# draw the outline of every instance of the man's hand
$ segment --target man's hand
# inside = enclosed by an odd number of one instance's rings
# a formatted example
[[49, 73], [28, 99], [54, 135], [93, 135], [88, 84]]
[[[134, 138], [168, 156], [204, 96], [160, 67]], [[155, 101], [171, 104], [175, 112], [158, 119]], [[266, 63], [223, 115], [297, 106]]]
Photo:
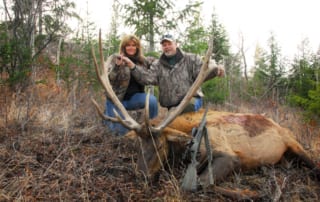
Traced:
[[213, 70], [216, 74], [216, 76], [221, 77], [223, 77], [225, 73], [224, 66], [220, 64], [217, 65], [215, 61], [212, 59], [209, 61], [209, 68], [212, 69], [213, 69]]
[[224, 66], [223, 65], [219, 65], [215, 68], [217, 68], [216, 72], [216, 76], [223, 77], [225, 73]]

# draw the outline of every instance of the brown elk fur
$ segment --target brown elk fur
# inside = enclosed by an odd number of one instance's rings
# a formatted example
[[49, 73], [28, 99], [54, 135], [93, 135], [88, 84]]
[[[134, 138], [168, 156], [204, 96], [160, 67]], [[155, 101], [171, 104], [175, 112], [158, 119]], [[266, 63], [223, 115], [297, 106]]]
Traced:
[[[316, 169], [316, 164], [312, 161], [302, 146], [295, 138], [292, 132], [269, 119], [261, 115], [224, 112], [209, 110], [206, 117], [207, 122], [206, 126], [208, 130], [210, 144], [212, 149], [213, 157], [213, 167], [214, 179], [218, 181], [223, 179], [235, 170], [242, 169], [252, 169], [264, 165], [269, 165], [276, 164], [283, 156], [285, 152], [290, 151], [302, 160], [306, 166], [312, 169]], [[191, 132], [193, 128], [198, 126], [202, 118], [204, 111], [187, 113], [179, 116], [170, 124], [165, 128], [161, 134], [152, 138], [142, 138], [142, 154], [138, 162], [138, 168], [148, 176], [151, 177], [157, 173], [166, 159], [169, 151], [169, 143], [175, 144], [175, 149], [185, 149], [187, 143], [191, 138]], [[204, 169], [207, 164], [206, 151], [202, 140], [199, 170], [204, 171], [199, 173], [202, 185], [208, 185], [208, 169]], [[130, 136], [135, 133], [133, 131], [126, 135]], [[155, 125], [158, 121], [154, 120]]]

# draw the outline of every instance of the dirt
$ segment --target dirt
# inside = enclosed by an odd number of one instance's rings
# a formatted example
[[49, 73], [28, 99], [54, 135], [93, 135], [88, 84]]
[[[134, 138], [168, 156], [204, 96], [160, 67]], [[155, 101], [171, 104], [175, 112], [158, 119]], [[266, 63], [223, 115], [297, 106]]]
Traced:
[[[0, 138], [0, 166], [1, 172], [0, 179], [1, 201], [56, 201], [60, 200], [67, 201], [232, 201], [230, 199], [208, 190], [200, 190], [194, 193], [186, 193], [180, 190], [180, 180], [186, 167], [180, 164], [171, 171], [165, 170], [161, 171], [158, 181], [152, 183], [141, 177], [135, 167], [139, 148], [135, 142], [122, 137], [113, 137], [105, 126], [94, 121], [89, 125], [86, 119], [78, 119], [72, 128], [65, 130], [54, 127], [50, 128], [44, 128], [38, 125], [29, 125], [23, 129], [18, 125], [10, 125], [5, 129], [1, 129]], [[255, 190], [259, 192], [261, 196], [255, 201], [271, 201], [280, 193], [280, 201], [318, 201], [320, 196], [319, 184], [306, 175], [309, 171], [303, 167], [299, 167], [288, 162], [274, 166], [266, 167], [245, 173], [236, 173], [219, 186], [227, 188], [238, 188]]]

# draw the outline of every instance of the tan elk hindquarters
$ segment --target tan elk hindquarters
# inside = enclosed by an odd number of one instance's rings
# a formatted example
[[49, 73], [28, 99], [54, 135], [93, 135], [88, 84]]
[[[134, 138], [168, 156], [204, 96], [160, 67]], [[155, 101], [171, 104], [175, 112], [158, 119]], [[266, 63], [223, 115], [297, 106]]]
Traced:
[[[225, 178], [235, 170], [244, 169], [244, 170], [256, 168], [263, 165], [272, 165], [277, 163], [283, 156], [285, 152], [290, 151], [302, 160], [308, 168], [316, 168], [316, 166], [301, 145], [295, 138], [292, 132], [287, 129], [282, 127], [270, 119], [260, 115], [254, 114], [248, 114], [224, 112], [209, 110], [207, 114], [207, 127], [214, 160], [213, 161], [213, 171], [215, 180], [218, 181]], [[186, 148], [186, 144], [188, 140], [188, 135], [191, 139], [191, 132], [193, 127], [197, 127], [201, 121], [204, 110], [185, 114], [179, 116], [165, 129], [171, 132], [160, 134], [157, 150], [164, 154], [168, 153], [168, 148], [174, 149], [178, 148], [181, 153], [181, 147]], [[201, 153], [199, 169], [200, 178], [203, 184], [208, 184], [208, 179], [207, 158], [204, 143], [202, 143], [200, 151]], [[161, 164], [166, 160], [167, 156], [161, 154], [160, 158], [162, 162], [153, 163], [148, 166], [150, 168], [157, 164], [159, 169]], [[152, 148], [149, 148], [149, 152], [145, 152], [152, 158], [153, 153], [154, 159], [159, 160], [156, 155], [156, 152], [151, 152]], [[153, 175], [159, 170], [155, 169], [151, 169], [147, 176]], [[174, 144], [176, 147], [168, 147], [167, 144]]]

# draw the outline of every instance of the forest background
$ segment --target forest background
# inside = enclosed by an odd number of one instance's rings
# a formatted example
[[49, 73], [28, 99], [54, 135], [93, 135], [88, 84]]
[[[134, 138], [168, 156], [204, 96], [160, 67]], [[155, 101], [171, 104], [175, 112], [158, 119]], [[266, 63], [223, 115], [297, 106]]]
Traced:
[[[104, 93], [96, 77], [91, 50], [92, 46], [97, 52], [97, 36], [99, 27], [89, 19], [90, 13], [80, 17], [76, 11], [76, 3], [69, 0], [7, 0], [2, 2], [1, 10], [4, 15], [0, 23], [0, 90], [1, 116], [0, 121], [1, 133], [0, 140], [2, 152], [1, 198], [14, 199], [32, 197], [39, 199], [49, 192], [42, 183], [49, 183], [48, 177], [58, 178], [55, 184], [50, 184], [53, 189], [58, 189], [65, 198], [74, 199], [70, 189], [80, 186], [85, 195], [76, 196], [91, 199], [92, 185], [99, 186], [87, 176], [92, 162], [80, 168], [75, 165], [83, 161], [83, 154], [75, 161], [74, 152], [84, 143], [105, 145], [104, 138], [109, 133], [102, 125], [90, 102], [90, 97], [96, 97], [103, 104], [105, 100]], [[239, 45], [237, 50], [231, 49], [227, 31], [214, 10], [208, 23], [204, 24], [201, 15], [201, 1], [189, 1], [183, 6], [178, 7], [172, 0], [135, 0], [125, 3], [115, 0], [110, 2], [112, 10], [105, 11], [112, 15], [109, 28], [103, 35], [103, 43], [104, 57], [117, 52], [122, 33], [120, 27], [127, 27], [143, 41], [145, 55], [160, 57], [158, 45], [160, 36], [169, 30], [177, 36], [179, 45], [183, 51], [204, 55], [207, 48], [210, 35], [214, 37], [212, 58], [225, 66], [226, 76], [208, 81], [202, 85], [205, 95], [205, 104], [219, 110], [261, 113], [290, 128], [313, 153], [319, 153], [320, 87], [319, 81], [320, 69], [320, 49], [315, 52], [311, 48], [307, 37], [300, 42], [295, 56], [292, 61], [282, 56], [275, 33], [270, 33], [266, 48], [256, 46], [252, 65], [248, 66], [244, 35], [239, 37]], [[102, 190], [96, 190], [94, 197], [103, 198]], [[77, 28], [70, 26], [70, 21], [77, 22]], [[92, 148], [84, 151], [98, 155]], [[59, 172], [67, 169], [67, 176]], [[74, 182], [77, 186], [70, 186], [69, 182]], [[52, 198], [61, 197], [52, 193]], [[66, 161], [61, 161], [62, 155]], [[122, 197], [128, 197], [122, 192]]]

